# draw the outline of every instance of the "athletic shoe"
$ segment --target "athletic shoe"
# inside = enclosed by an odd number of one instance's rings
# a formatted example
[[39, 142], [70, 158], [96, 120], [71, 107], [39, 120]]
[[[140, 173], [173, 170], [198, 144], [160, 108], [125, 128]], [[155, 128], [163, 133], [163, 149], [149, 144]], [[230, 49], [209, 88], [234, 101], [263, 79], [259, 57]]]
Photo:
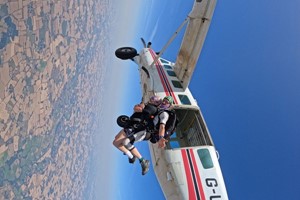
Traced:
[[128, 158], [129, 162], [129, 163], [133, 164], [135, 161], [136, 159], [135, 155], [133, 158]]
[[149, 170], [150, 161], [149, 160], [145, 160], [145, 158], [141, 163], [142, 171], [142, 175], [145, 175]]

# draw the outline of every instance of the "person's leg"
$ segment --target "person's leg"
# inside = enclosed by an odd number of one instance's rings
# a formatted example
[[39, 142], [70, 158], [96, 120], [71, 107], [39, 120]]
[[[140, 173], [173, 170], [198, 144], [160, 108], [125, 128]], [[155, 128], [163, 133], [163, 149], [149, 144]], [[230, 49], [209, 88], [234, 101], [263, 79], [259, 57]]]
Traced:
[[114, 142], [113, 140], [113, 145], [128, 156], [128, 157], [132, 159], [133, 157], [133, 156], [129, 150], [125, 147], [124, 147], [123, 143], [124, 141], [127, 137], [126, 133], [125, 132], [123, 128], [115, 137]]
[[[135, 139], [131, 139], [131, 141], [138, 142], [143, 141], [144, 137], [145, 139], [146, 131], [142, 130], [144, 131], [140, 131], [134, 134], [133, 133], [133, 138]], [[130, 150], [132, 154], [136, 157], [141, 161], [143, 158], [141, 154], [140, 153], [137, 148], [131, 148]]]
[[[142, 175], [145, 175], [149, 170], [150, 161], [143, 158], [141, 154], [139, 152], [137, 148], [135, 147], [130, 150], [133, 155], [138, 158], [142, 168]], [[139, 132], [138, 132], [133, 135], [134, 137], [134, 141], [137, 142], [143, 141], [146, 135], [146, 131], [144, 130]]]
[[124, 130], [121, 130], [115, 137], [114, 142], [113, 140], [113, 145], [126, 154], [129, 158], [129, 162], [132, 163], [134, 162], [134, 158], [133, 155], [139, 159], [142, 169], [142, 175], [144, 175], [149, 171], [149, 167], [150, 163], [149, 160], [143, 159], [137, 148], [134, 147], [133, 142], [138, 141], [142, 141], [145, 137], [145, 131], [142, 131], [137, 133], [132, 136], [134, 138], [127, 137], [127, 135]]
[[136, 156], [134, 156], [131, 152], [134, 148], [135, 150], [134, 144], [133, 146], [134, 141], [134, 137], [132, 135], [129, 137], [127, 137], [123, 140], [122, 141], [123, 148], [124, 146], [127, 151], [127, 152], [124, 153], [128, 156], [129, 160], [129, 163], [133, 164], [135, 162], [136, 158]]

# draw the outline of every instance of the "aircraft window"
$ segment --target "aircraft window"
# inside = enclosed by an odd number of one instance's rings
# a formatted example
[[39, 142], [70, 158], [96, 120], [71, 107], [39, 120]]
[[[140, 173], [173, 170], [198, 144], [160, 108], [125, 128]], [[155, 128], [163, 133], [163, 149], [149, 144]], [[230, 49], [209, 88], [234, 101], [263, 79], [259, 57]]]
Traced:
[[189, 96], [183, 95], [178, 95], [179, 98], [182, 104], [187, 105], [191, 105], [191, 103], [188, 97]]
[[204, 169], [206, 169], [213, 168], [214, 166], [211, 158], [210, 153], [208, 149], [199, 149], [197, 150], [198, 156], [199, 156]]
[[180, 145], [178, 141], [170, 141], [169, 143], [170, 147], [168, 147], [172, 149], [176, 148], [180, 148]]
[[173, 68], [169, 65], [165, 65], [167, 64], [164, 65], [165, 69], [171, 69]]
[[177, 135], [175, 131], [170, 137], [172, 140], [172, 138], [176, 138], [177, 136], [175, 135]]
[[168, 70], [167, 71], [168, 75], [171, 76], [176, 77], [176, 75], [174, 71]]
[[167, 148], [169, 149], [180, 148], [180, 144], [177, 139], [176, 132], [174, 132], [170, 137], [168, 140], [170, 141], [167, 143]]
[[174, 87], [179, 88], [183, 88], [180, 82], [178, 81], [176, 81], [172, 80], [172, 85], [173, 83]]
[[160, 61], [163, 63], [167, 63], [168, 65], [169, 62], [161, 58], [160, 57]]

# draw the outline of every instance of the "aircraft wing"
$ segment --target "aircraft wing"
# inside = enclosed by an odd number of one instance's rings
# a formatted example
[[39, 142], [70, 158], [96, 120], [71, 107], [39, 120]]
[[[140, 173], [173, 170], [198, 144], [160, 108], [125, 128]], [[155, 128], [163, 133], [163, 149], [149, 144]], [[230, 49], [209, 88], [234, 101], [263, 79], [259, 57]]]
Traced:
[[189, 83], [198, 59], [209, 27], [212, 17], [216, 4], [216, 0], [195, 0], [192, 10], [188, 15], [189, 20], [179, 52], [177, 56], [176, 62], [174, 68], [175, 72], [177, 76], [181, 82], [184, 89], [187, 88]]

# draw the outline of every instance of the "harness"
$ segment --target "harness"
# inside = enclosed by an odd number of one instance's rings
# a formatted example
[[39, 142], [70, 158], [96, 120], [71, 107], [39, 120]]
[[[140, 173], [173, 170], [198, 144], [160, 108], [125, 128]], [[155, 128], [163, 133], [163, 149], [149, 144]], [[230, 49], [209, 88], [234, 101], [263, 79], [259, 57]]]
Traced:
[[139, 131], [147, 128], [148, 131], [149, 127], [154, 127], [153, 120], [153, 118], [157, 115], [158, 111], [157, 107], [154, 105], [150, 104], [146, 104], [142, 112], [137, 112], [135, 113], [130, 117], [131, 125], [133, 125], [134, 132], [135, 131]]
[[[137, 112], [133, 113], [130, 117], [124, 116], [126, 115], [119, 116], [118, 120], [117, 121], [120, 126], [124, 128], [127, 132], [128, 136], [143, 130], [146, 130], [146, 135], [144, 140], [149, 140], [153, 143], [156, 143], [159, 139], [159, 135], [158, 135], [160, 123], [160, 119], [159, 115], [164, 112], [167, 112], [169, 116], [165, 126], [165, 134], [164, 138], [168, 139], [175, 131], [178, 121], [175, 110], [160, 110], [154, 105], [150, 104], [146, 104], [142, 112]], [[158, 116], [158, 123], [154, 126], [153, 120], [155, 116]], [[134, 141], [135, 140], [131, 141], [133, 143]]]
[[149, 131], [149, 134], [147, 139], [151, 141], [152, 143], [156, 143], [159, 139], [158, 130], [159, 132], [160, 120], [159, 115], [164, 112], [167, 112], [169, 115], [169, 117], [166, 123], [165, 128], [165, 134], [164, 138], [168, 138], [175, 132], [178, 121], [175, 110], [162, 110], [157, 113], [159, 121], [151, 130], [151, 126], [147, 132], [148, 133]]

